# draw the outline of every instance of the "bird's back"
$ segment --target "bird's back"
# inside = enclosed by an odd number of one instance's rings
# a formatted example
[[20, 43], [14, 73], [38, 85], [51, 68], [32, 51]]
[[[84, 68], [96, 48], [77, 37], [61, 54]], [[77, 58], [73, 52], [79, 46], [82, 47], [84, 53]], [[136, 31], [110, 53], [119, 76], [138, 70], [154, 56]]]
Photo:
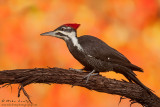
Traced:
[[85, 35], [84, 36], [78, 37], [78, 40], [83, 49], [85, 49], [85, 52], [86, 50], [89, 55], [90, 53], [90, 55], [102, 60], [107, 60], [108, 62], [108, 57], [112, 58], [113, 59], [120, 60], [124, 62], [130, 63], [130, 61], [123, 55], [116, 50], [111, 47], [101, 40], [93, 36]]
[[85, 36], [78, 37], [78, 41], [79, 43], [87, 54], [97, 59], [102, 61], [109, 62], [116, 64], [117, 64], [131, 68], [132, 70], [141, 71], [143, 70], [139, 67], [130, 63], [130, 61], [122, 54], [113, 48], [111, 47], [101, 40], [95, 37], [87, 35], [83, 35]]

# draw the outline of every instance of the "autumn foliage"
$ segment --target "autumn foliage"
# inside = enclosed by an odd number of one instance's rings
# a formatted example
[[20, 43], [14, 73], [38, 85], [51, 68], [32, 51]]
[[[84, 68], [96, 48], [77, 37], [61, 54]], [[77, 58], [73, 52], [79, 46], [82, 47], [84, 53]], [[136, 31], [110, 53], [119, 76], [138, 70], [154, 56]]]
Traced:
[[[40, 36], [40, 33], [53, 30], [59, 26], [66, 23], [77, 23], [81, 24], [77, 31], [79, 36], [86, 34], [95, 36], [101, 39], [111, 46], [115, 48], [122, 53], [133, 63], [143, 68], [145, 73], [136, 73], [138, 77], [145, 85], [154, 90], [157, 95], [160, 96], [160, 87], [159, 83], [160, 69], [159, 65], [160, 61], [160, 1], [158, 0], [86, 0], [0, 0], [0, 70], [11, 69], [17, 69], [41, 67], [81, 68], [82, 68], [82, 65], [72, 57], [67, 48], [65, 42], [59, 39], [51, 37], [44, 37]], [[68, 85], [55, 85], [33, 84], [25, 87], [26, 90], [31, 97], [32, 102], [36, 103], [38, 107], [118, 107], [119, 97], [119, 96], [105, 94], [78, 87], [72, 87]], [[18, 100], [24, 101], [28, 99], [23, 95], [19, 98], [17, 98], [18, 85], [12, 85], [12, 93], [10, 88], [0, 88], [0, 105], [2, 102], [1, 100], [16, 100], [16, 103], [26, 103], [24, 102], [18, 102]], [[103, 73], [102, 75], [116, 79], [126, 79], [121, 75], [111, 72], [107, 73]], [[120, 107], [129, 107], [129, 102], [126, 98], [119, 106]], [[134, 104], [133, 107], [142, 107], [138, 104]]]

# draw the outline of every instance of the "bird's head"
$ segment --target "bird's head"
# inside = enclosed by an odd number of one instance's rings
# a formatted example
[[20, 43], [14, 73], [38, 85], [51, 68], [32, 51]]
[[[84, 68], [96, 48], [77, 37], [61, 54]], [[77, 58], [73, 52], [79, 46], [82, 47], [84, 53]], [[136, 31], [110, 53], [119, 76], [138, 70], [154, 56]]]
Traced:
[[52, 31], [46, 32], [39, 35], [48, 36], [53, 36], [64, 40], [68, 40], [76, 37], [76, 32], [77, 28], [81, 25], [79, 24], [71, 23], [73, 24], [65, 24]]

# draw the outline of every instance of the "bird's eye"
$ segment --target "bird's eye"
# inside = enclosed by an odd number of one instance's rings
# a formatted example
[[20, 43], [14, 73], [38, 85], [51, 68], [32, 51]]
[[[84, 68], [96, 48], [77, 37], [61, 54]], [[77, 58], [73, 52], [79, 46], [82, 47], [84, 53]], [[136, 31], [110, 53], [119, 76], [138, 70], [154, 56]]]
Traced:
[[66, 29], [63, 27], [60, 29], [63, 31]]

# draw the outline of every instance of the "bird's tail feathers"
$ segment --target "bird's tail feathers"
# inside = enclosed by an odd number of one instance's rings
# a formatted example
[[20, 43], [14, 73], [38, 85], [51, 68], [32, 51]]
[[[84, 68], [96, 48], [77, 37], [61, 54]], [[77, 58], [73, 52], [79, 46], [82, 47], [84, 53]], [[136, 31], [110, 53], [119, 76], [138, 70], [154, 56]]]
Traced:
[[143, 69], [133, 64], [129, 64], [125, 66], [129, 67], [131, 70], [136, 71], [143, 72]]
[[134, 75], [130, 72], [134, 72], [130, 70], [127, 71], [124, 71], [123, 74], [130, 82], [132, 82], [130, 81], [134, 82], [139, 85], [149, 93], [150, 95], [153, 94], [151, 89], [150, 89], [147, 87], [141, 82], [139, 80], [136, 76], [137, 75]]

